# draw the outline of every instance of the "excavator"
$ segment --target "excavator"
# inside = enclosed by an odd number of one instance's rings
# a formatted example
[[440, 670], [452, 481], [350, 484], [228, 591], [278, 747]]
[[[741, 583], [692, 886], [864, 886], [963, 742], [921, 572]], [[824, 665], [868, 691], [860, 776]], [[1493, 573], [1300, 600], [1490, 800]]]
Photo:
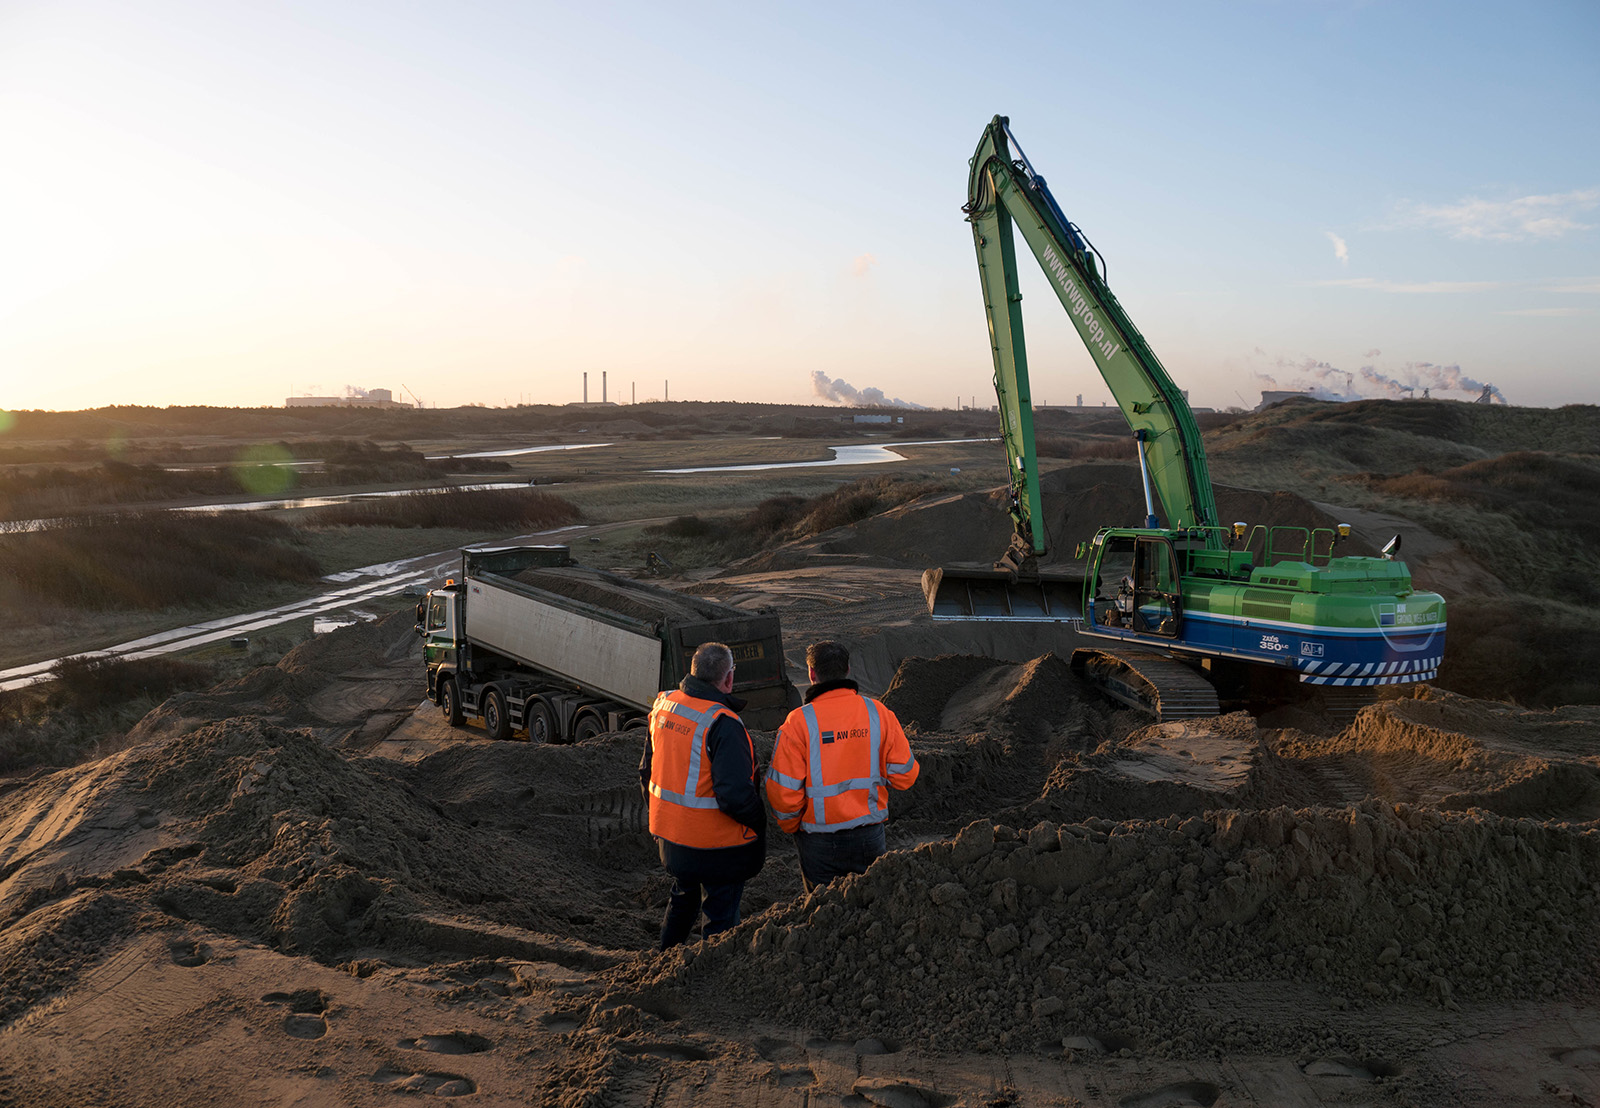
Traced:
[[[1446, 606], [1439, 594], [1415, 590], [1394, 538], [1379, 557], [1334, 554], [1350, 527], [1277, 527], [1221, 522], [1198, 423], [1189, 405], [1105, 282], [1106, 260], [1062, 210], [1021, 149], [1005, 117], [997, 115], [986, 128], [971, 164], [965, 216], [971, 225], [991, 339], [1001, 432], [1009, 474], [1010, 547], [992, 570], [933, 568], [924, 573], [923, 589], [935, 620], [1056, 621], [1105, 644], [1073, 650], [1071, 667], [1118, 701], [1151, 711], [1164, 720], [1216, 715], [1224, 702], [1241, 706], [1311, 698], [1335, 716], [1349, 716], [1386, 686], [1434, 679], [1443, 654]], [[1039, 566], [1047, 551], [1017, 268], [1016, 231], [1033, 253], [1129, 424], [1138, 458], [1145, 513], [1137, 526], [1104, 526], [1076, 552], [1083, 565], [1077, 572]]]

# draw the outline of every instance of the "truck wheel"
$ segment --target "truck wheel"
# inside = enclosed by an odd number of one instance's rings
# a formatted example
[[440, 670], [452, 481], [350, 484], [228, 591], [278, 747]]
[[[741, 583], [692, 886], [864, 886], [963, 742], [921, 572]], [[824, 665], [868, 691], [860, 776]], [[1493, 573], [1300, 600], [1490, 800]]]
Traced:
[[486, 692], [482, 708], [482, 716], [489, 739], [498, 740], [506, 740], [510, 734], [509, 720], [503, 695], [497, 690], [491, 689]]
[[553, 743], [559, 741], [553, 712], [548, 704], [541, 698], [533, 698], [525, 707], [526, 728], [529, 740], [533, 743]]
[[450, 727], [458, 727], [462, 725], [464, 717], [460, 702], [458, 689], [455, 681], [451, 679], [446, 679], [438, 686], [438, 702], [446, 722]]
[[592, 738], [604, 732], [605, 728], [602, 720], [596, 715], [592, 713], [581, 714], [573, 728], [573, 741], [582, 742]]

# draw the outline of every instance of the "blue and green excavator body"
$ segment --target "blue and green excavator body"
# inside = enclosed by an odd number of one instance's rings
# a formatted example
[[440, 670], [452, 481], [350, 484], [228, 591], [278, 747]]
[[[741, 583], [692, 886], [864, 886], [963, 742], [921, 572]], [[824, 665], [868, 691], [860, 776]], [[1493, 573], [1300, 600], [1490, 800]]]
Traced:
[[[1349, 529], [1224, 525], [1219, 517], [1200, 428], [1187, 401], [1108, 287], [1104, 259], [1058, 204], [1019, 147], [1004, 117], [996, 116], [984, 132], [970, 167], [967, 204], [988, 321], [1014, 531], [1009, 549], [993, 570], [930, 569], [923, 583], [935, 619], [1055, 621], [1112, 645], [1074, 650], [1073, 667], [1095, 678], [1109, 694], [1168, 718], [1212, 714], [1226, 701], [1260, 701], [1263, 691], [1288, 685], [1317, 689], [1330, 710], [1345, 713], [1384, 686], [1433, 679], [1443, 654], [1446, 604], [1438, 594], [1416, 590], [1392, 543], [1384, 557], [1335, 556], [1334, 549]], [[1136, 441], [1144, 497], [1142, 517], [1135, 526], [1103, 526], [1089, 545], [1080, 570], [1040, 569], [1038, 561], [1047, 551], [1017, 264], [1016, 237], [1020, 232], [1109, 388]]]

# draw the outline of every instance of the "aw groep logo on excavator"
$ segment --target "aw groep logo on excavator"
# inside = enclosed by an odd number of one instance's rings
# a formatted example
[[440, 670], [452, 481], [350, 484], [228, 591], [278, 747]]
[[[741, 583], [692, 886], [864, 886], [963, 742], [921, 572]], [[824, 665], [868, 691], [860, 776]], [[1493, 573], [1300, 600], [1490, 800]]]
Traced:
[[1052, 247], [1046, 246], [1044, 252], [1044, 260], [1055, 277], [1071, 307], [1071, 313], [1081, 319], [1083, 328], [1091, 342], [1098, 347], [1106, 358], [1114, 357], [1120, 345], [1110, 341], [1093, 312], [1091, 303], [1073, 278], [1066, 264], [1054, 251]]

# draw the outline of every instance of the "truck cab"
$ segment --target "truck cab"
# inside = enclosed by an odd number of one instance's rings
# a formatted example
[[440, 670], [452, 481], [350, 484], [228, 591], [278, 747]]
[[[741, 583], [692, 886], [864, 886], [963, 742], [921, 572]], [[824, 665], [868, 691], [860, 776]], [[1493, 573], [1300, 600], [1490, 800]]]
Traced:
[[422, 637], [424, 658], [427, 673], [429, 697], [436, 699], [436, 679], [443, 666], [453, 671], [459, 661], [461, 645], [459, 632], [461, 624], [459, 591], [452, 585], [429, 591], [418, 606], [419, 619], [415, 627], [416, 633]]

